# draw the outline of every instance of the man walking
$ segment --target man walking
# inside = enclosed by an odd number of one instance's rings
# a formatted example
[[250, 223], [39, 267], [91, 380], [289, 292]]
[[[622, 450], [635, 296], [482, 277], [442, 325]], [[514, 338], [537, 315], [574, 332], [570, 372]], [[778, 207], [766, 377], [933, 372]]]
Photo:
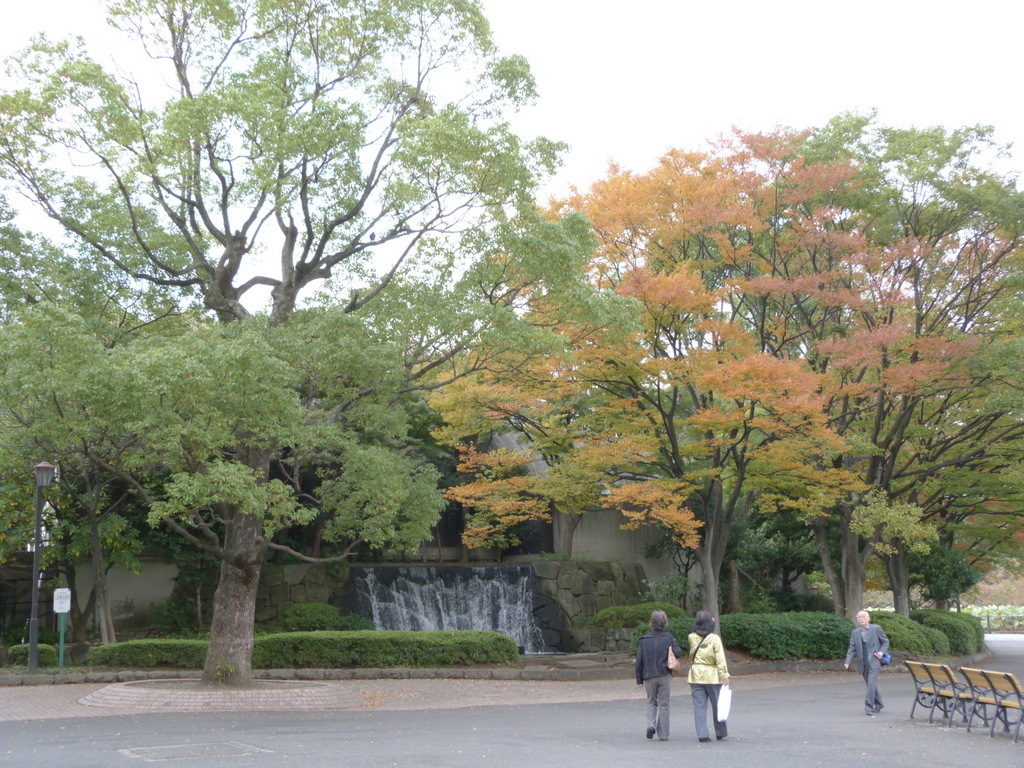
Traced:
[[877, 689], [877, 681], [882, 664], [881, 659], [889, 647], [889, 640], [879, 625], [870, 623], [870, 615], [862, 609], [856, 616], [858, 627], [852, 631], [844, 665], [845, 669], [849, 670], [852, 659], [856, 656], [858, 661], [858, 671], [863, 675], [866, 685], [865, 710], [866, 716], [873, 716], [885, 706]]

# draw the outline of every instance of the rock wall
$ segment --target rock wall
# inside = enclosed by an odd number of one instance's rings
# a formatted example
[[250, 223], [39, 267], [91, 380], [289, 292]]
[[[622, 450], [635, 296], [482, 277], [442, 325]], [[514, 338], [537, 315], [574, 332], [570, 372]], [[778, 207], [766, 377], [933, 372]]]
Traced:
[[285, 613], [293, 605], [306, 602], [335, 603], [335, 598], [340, 597], [347, 579], [347, 568], [318, 564], [296, 564], [292, 565], [264, 565], [257, 590], [255, 621], [261, 623], [283, 619]]
[[629, 650], [631, 630], [612, 630], [592, 628], [588, 626], [591, 619], [602, 609], [615, 605], [638, 603], [643, 591], [645, 575], [642, 565], [599, 561], [582, 561], [536, 560], [531, 563], [535, 579], [535, 597], [534, 614], [547, 646], [566, 652], [616, 652]]
[[[641, 564], [598, 561], [523, 560], [532, 567], [534, 599], [533, 614], [546, 646], [562, 652], [620, 652], [629, 650], [631, 630], [593, 628], [588, 625], [597, 612], [609, 606], [637, 603], [643, 593], [645, 574]], [[309, 601], [341, 605], [349, 570], [335, 566], [300, 564], [279, 566], [264, 565], [258, 589], [255, 619], [259, 623], [279, 621], [292, 605]]]

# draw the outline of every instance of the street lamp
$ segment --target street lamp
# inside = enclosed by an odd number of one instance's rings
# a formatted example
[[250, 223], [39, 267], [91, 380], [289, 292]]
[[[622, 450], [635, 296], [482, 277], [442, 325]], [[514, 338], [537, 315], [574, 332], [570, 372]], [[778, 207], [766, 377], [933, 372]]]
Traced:
[[56, 467], [48, 462], [41, 462], [35, 466], [36, 499], [35, 506], [35, 528], [31, 592], [31, 609], [29, 629], [28, 673], [34, 673], [38, 666], [38, 632], [40, 559], [43, 499], [43, 489], [51, 484], [56, 474]]

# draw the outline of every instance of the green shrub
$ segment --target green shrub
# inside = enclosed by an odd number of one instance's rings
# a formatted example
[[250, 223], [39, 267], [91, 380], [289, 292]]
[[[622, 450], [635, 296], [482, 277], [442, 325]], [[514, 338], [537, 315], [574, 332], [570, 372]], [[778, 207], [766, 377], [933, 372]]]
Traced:
[[197, 639], [146, 639], [128, 641], [106, 645], [93, 646], [88, 650], [87, 665], [94, 666], [124, 668], [146, 668], [164, 666], [193, 669], [200, 669], [204, 665], [209, 641]]
[[[769, 613], [755, 614], [730, 614], [720, 617], [720, 626], [724, 645], [767, 659], [838, 659], [845, 655], [853, 625], [848, 619], [821, 612], [797, 612], [782, 614]], [[692, 630], [692, 618], [670, 619], [668, 629], [684, 649], [688, 650], [687, 638]], [[631, 640], [634, 653], [640, 637], [650, 629], [644, 624], [636, 627]]]
[[934, 655], [939, 656], [946, 656], [950, 655], [950, 642], [948, 637], [941, 631], [933, 627], [922, 625], [921, 629], [929, 639], [933, 648]]
[[922, 609], [911, 612], [910, 618], [926, 627], [937, 629], [948, 639], [949, 653], [956, 655], [969, 655], [979, 652], [983, 646], [984, 628], [980, 620], [970, 614], [931, 609]]
[[[5, 637], [5, 644], [9, 646], [15, 646], [28, 643], [29, 635], [29, 631], [27, 623], [22, 623], [15, 624], [8, 628]], [[38, 630], [37, 645], [45, 644], [52, 645], [59, 645], [59, 633], [55, 631], [40, 626]]]
[[882, 627], [889, 639], [891, 650], [909, 653], [912, 657], [937, 655], [939, 651], [934, 647], [931, 637], [923, 631], [922, 626], [908, 618], [890, 611], [877, 611], [870, 614], [872, 623], [876, 623]]
[[256, 638], [252, 663], [255, 668], [415, 667], [419, 668], [463, 666], [478, 664], [517, 664], [519, 659], [518, 648], [513, 639], [498, 632], [484, 631], [366, 631], [346, 632], [319, 631], [274, 634]]
[[[682, 616], [673, 617], [668, 620], [667, 631], [673, 635], [684, 651], [687, 651], [687, 640], [688, 636], [692, 630], [693, 618], [685, 614]], [[640, 638], [651, 631], [649, 621], [635, 625], [631, 638], [631, 652], [636, 653]]]
[[348, 614], [340, 616], [338, 630], [343, 631], [372, 631], [376, 629], [372, 621], [356, 614]]
[[336, 607], [323, 603], [312, 602], [293, 605], [286, 612], [284, 618], [284, 628], [290, 632], [314, 631], [323, 630], [338, 630], [341, 619], [339, 611]]
[[778, 607], [780, 612], [821, 612], [834, 614], [834, 602], [826, 596], [818, 594], [799, 594], [780, 591], [771, 593], [772, 598]]
[[687, 617], [686, 611], [670, 603], [658, 602], [647, 602], [633, 605], [613, 606], [604, 609], [594, 616], [590, 626], [608, 628], [631, 628], [641, 624], [648, 624], [652, 611], [661, 610], [665, 612], [669, 619]]
[[206, 631], [200, 626], [194, 598], [188, 597], [176, 597], [163, 602], [150, 603], [150, 631], [158, 635], [172, 637], [191, 637]]
[[[43, 668], [54, 667], [58, 667], [58, 656], [57, 651], [51, 644], [37, 643], [37, 655], [38, 667]], [[8, 666], [27, 666], [28, 662], [29, 648], [29, 644], [11, 645], [8, 649]]]
[[730, 614], [720, 617], [722, 638], [725, 645], [765, 659], [795, 659], [802, 658], [835, 659], [844, 657], [853, 625], [848, 619], [820, 612], [796, 612], [780, 614]]

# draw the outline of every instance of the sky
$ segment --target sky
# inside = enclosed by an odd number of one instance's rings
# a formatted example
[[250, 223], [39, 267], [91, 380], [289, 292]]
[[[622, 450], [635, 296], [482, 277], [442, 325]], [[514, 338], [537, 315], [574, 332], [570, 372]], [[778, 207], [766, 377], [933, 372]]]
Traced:
[[[1019, 144], [1018, 156], [1005, 167], [1008, 173], [1024, 168], [1024, 108], [1020, 97], [1021, 75], [1020, 37], [1024, 24], [1024, 3], [1002, 0], [859, 0], [701, 0], [481, 0], [502, 53], [524, 55], [533, 67], [540, 95], [538, 102], [514, 120], [520, 132], [568, 142], [571, 148], [561, 172], [544, 188], [547, 194], [561, 194], [572, 185], [583, 188], [604, 175], [610, 161], [642, 173], [670, 148], [695, 149], [736, 127], [748, 131], [813, 127], [842, 112], [877, 110], [880, 123], [897, 126], [993, 125], [998, 142]], [[59, 37], [72, 32], [94, 35], [105, 33], [100, 0], [37, 0], [16, 4], [8, 0], [0, 36], [0, 58], [13, 54], [38, 30]]]

